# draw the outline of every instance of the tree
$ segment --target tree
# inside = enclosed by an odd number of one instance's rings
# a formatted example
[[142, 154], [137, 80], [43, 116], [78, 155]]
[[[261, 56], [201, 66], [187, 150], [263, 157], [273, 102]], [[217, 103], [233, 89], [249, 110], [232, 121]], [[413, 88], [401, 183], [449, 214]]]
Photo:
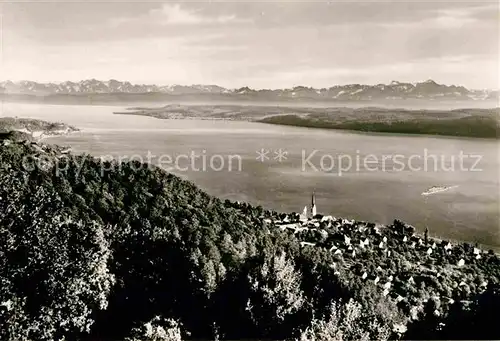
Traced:
[[131, 332], [131, 336], [125, 338], [125, 341], [182, 341], [182, 335], [179, 322], [173, 319], [161, 318], [159, 315], [154, 318], [140, 327], [133, 328]]
[[[5, 340], [22, 340], [26, 339], [47, 340], [59, 340], [70, 336], [89, 332], [93, 322], [92, 315], [94, 311], [106, 308], [108, 295], [114, 282], [114, 277], [109, 271], [107, 265], [111, 253], [105, 234], [103, 226], [94, 221], [89, 221], [84, 217], [73, 216], [63, 211], [61, 199], [50, 189], [41, 186], [34, 194], [12, 195], [8, 208], [4, 211], [0, 227], [0, 235], [3, 242], [0, 245], [0, 301], [4, 307], [0, 312], [0, 339]], [[1, 196], [6, 195], [5, 190], [1, 190]]]
[[443, 328], [438, 337], [442, 339], [481, 339], [500, 340], [500, 328], [498, 328], [498, 316], [500, 316], [500, 285], [496, 284], [492, 284], [482, 293], [476, 296], [474, 300], [467, 305], [462, 302], [457, 301], [450, 307], [450, 311], [443, 320]]
[[378, 324], [368, 316], [364, 315], [362, 305], [351, 299], [345, 304], [339, 302], [331, 304], [329, 314], [322, 319], [313, 319], [312, 324], [303, 331], [297, 341], [327, 341], [334, 340], [338, 341], [351, 340], [388, 340], [391, 334], [391, 329], [387, 326]]
[[437, 312], [439, 307], [439, 303], [433, 299], [429, 299], [426, 303], [422, 312], [421, 311], [418, 317], [418, 320], [414, 322], [409, 326], [407, 331], [405, 335], [405, 339], [412, 339], [418, 340], [429, 339], [438, 339], [438, 334], [440, 327], [440, 323], [441, 319], [439, 314]]
[[301, 290], [301, 274], [295, 268], [293, 261], [282, 251], [276, 255], [272, 255], [264, 256], [263, 261], [248, 274], [248, 281], [250, 289], [250, 296], [247, 302], [246, 309], [250, 315], [251, 319], [258, 330], [262, 330], [262, 337], [284, 338], [288, 335], [280, 335], [279, 328], [290, 321], [294, 314], [298, 313], [302, 308], [305, 302], [303, 294]]

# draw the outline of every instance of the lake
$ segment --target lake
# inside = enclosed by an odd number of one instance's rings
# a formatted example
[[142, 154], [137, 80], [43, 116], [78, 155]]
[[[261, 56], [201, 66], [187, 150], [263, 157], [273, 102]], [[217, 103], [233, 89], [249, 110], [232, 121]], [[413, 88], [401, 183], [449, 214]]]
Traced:
[[[46, 138], [45, 142], [71, 146], [74, 152], [85, 152], [94, 155], [141, 159], [159, 165], [192, 182], [213, 195], [226, 199], [245, 201], [279, 211], [298, 212], [308, 205], [314, 192], [319, 213], [382, 223], [388, 223], [396, 219], [404, 220], [422, 231], [427, 225], [430, 235], [448, 239], [466, 240], [498, 249], [500, 245], [499, 187], [500, 151], [499, 141], [494, 140], [356, 133], [338, 131], [269, 125], [249, 122], [194, 120], [161, 120], [149, 117], [124, 115], [113, 115], [113, 111], [123, 111], [125, 107], [21, 104], [5, 103], [0, 107], [0, 116], [28, 117], [63, 122], [76, 126], [82, 131], [65, 137]], [[426, 196], [420, 194], [433, 186], [451, 186], [449, 190]]]

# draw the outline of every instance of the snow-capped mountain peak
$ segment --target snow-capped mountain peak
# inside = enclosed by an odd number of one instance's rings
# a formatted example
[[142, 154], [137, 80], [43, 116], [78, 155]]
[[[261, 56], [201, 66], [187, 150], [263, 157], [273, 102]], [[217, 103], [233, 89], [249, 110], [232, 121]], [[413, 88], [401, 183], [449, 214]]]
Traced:
[[26, 80], [16, 82], [8, 81], [0, 82], [0, 93], [7, 94], [52, 95], [76, 94], [149, 93], [161, 93], [171, 95], [208, 95], [233, 96], [237, 98], [244, 96], [251, 96], [256, 99], [261, 98], [268, 100], [289, 98], [298, 99], [323, 100], [327, 99], [334, 100], [356, 101], [361, 100], [385, 100], [413, 98], [435, 100], [479, 100], [496, 99], [499, 91], [483, 90], [469, 90], [462, 86], [440, 84], [431, 79], [422, 82], [412, 83], [401, 82], [394, 80], [387, 84], [365, 85], [359, 84], [336, 85], [329, 88], [318, 89], [305, 86], [297, 86], [287, 89], [271, 89], [254, 90], [247, 86], [235, 89], [229, 89], [216, 85], [195, 84], [190, 86], [184, 85], [168, 85], [136, 84], [126, 81], [120, 81], [113, 79], [102, 81], [95, 79], [87, 79], [78, 82], [66, 81], [59, 83], [42, 83]]

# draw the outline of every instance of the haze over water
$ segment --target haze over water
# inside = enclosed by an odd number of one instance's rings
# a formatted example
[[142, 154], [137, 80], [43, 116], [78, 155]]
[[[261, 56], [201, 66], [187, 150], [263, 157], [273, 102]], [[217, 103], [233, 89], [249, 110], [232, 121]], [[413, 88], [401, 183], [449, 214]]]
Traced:
[[[161, 120], [149, 117], [121, 115], [112, 115], [113, 111], [122, 111], [124, 107], [98, 106], [65, 106], [14, 104], [2, 104], [0, 116], [18, 116], [65, 122], [83, 130], [70, 136], [49, 138], [45, 142], [72, 146], [74, 153], [86, 152], [96, 156], [112, 155], [116, 157], [138, 155], [145, 157], [149, 152], [155, 156], [167, 155], [173, 158], [182, 154], [204, 155], [209, 159], [214, 155], [220, 155], [226, 164], [222, 171], [211, 170], [209, 166], [204, 170], [195, 171], [186, 160], [181, 167], [192, 168], [185, 171], [177, 169], [175, 173], [191, 181], [209, 193], [224, 199], [239, 200], [284, 212], [301, 211], [310, 201], [310, 195], [314, 190], [319, 213], [384, 223], [400, 218], [422, 230], [428, 226], [431, 235], [445, 238], [471, 241], [496, 248], [500, 248], [499, 213], [499, 141], [493, 140], [355, 133], [339, 131], [268, 125], [248, 122], [192, 120]], [[355, 162], [357, 157], [362, 159], [371, 153], [379, 161], [370, 163], [370, 169], [354, 166], [340, 174], [338, 164], [331, 168], [327, 156], [338, 158], [341, 154]], [[381, 163], [383, 156], [400, 154], [405, 163], [411, 156], [417, 155], [412, 162], [414, 170], [406, 169], [398, 171], [392, 169], [392, 163], [387, 160], [385, 172]], [[475, 167], [476, 171], [459, 170], [458, 156], [461, 152], [466, 155], [480, 155], [481, 159]], [[457, 186], [448, 191], [426, 196], [420, 194], [433, 186]], [[423, 154], [438, 156], [438, 165], [436, 171], [432, 160], [426, 172], [423, 168]], [[241, 170], [238, 170], [238, 161], [233, 158], [233, 170], [228, 169], [230, 155], [241, 157]], [[471, 169], [477, 158], [465, 158], [464, 169]], [[269, 152], [267, 159], [262, 162], [256, 159], [261, 149]], [[280, 161], [273, 158], [280, 149], [286, 152], [286, 158]], [[315, 168], [303, 162], [303, 152], [306, 157], [315, 153], [310, 162]], [[323, 155], [325, 163], [322, 170], [320, 160]], [[200, 160], [195, 167], [203, 168]], [[441, 158], [447, 170], [442, 169]], [[453, 158], [455, 167], [450, 171]]]

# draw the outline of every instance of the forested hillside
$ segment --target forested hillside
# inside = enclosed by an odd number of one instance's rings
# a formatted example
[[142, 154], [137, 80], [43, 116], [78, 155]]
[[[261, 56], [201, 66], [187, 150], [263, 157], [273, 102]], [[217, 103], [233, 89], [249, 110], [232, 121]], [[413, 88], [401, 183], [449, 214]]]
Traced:
[[[403, 116], [390, 119], [364, 118], [361, 117], [357, 120], [350, 120], [340, 121], [334, 117], [329, 117], [322, 115], [310, 115], [301, 117], [297, 115], [287, 115], [271, 116], [260, 120], [260, 122], [272, 124], [285, 125], [314, 128], [333, 129], [349, 130], [365, 132], [374, 132], [408, 134], [416, 134], [473, 137], [478, 138], [500, 138], [500, 122], [498, 118], [497, 109], [492, 109], [490, 113], [484, 114], [475, 114], [470, 110], [473, 115], [461, 117], [457, 114], [456, 117], [448, 117], [443, 113], [442, 117], [425, 116], [408, 118]], [[456, 110], [449, 113], [458, 113], [461, 111]]]
[[[450, 247], [429, 240], [414, 246], [405, 224], [397, 221], [374, 235], [374, 224], [343, 221], [297, 233], [279, 227], [277, 223], [284, 215], [247, 204], [220, 200], [205, 193], [192, 184], [153, 166], [135, 162], [119, 163], [92, 158], [88, 155], [70, 155], [57, 147], [16, 140], [15, 136], [5, 135], [0, 145], [0, 340], [124, 340], [237, 339], [356, 340], [393, 339], [500, 339], [497, 320], [500, 315], [500, 258], [492, 252], [479, 251], [467, 244]], [[382, 287], [388, 281], [393, 282], [390, 294]], [[375, 242], [382, 238], [384, 248]]]

